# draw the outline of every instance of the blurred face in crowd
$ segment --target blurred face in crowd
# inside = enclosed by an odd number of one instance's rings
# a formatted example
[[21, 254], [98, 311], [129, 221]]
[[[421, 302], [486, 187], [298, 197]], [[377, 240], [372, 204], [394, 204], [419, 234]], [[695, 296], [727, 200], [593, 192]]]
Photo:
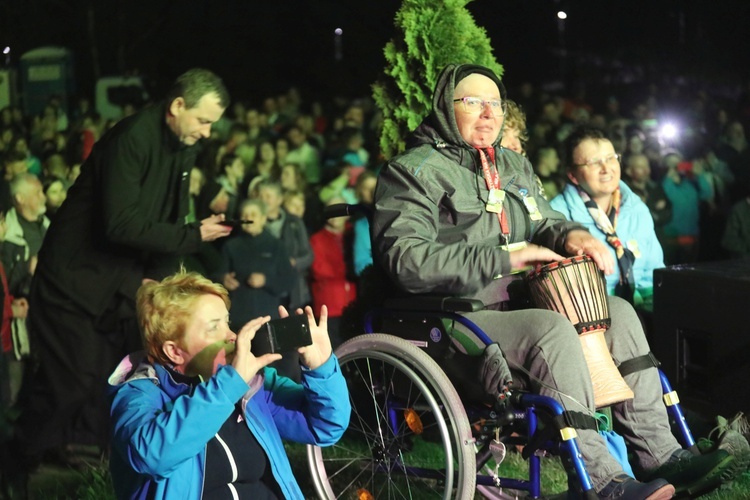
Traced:
[[197, 298], [192, 308], [193, 312], [187, 323], [184, 335], [179, 342], [171, 341], [166, 341], [162, 348], [167, 356], [174, 363], [176, 371], [192, 376], [201, 376], [205, 381], [217, 372], [219, 365], [227, 365], [233, 361], [235, 348], [236, 334], [230, 329], [228, 312], [224, 302], [218, 295], [206, 294]]
[[11, 180], [16, 176], [27, 172], [29, 167], [27, 160], [19, 160], [6, 163], [5, 168], [5, 176], [6, 180]]
[[225, 168], [225, 172], [227, 176], [230, 180], [234, 180], [241, 181], [244, 176], [245, 168], [244, 163], [240, 157], [235, 157], [231, 164]]
[[641, 183], [647, 181], [650, 177], [650, 164], [648, 159], [645, 155], [642, 154], [638, 155], [633, 155], [629, 157], [626, 171], [629, 177], [635, 182]]
[[289, 132], [287, 136], [290, 144], [293, 148], [297, 148], [301, 146], [305, 142], [306, 138], [303, 132], [297, 127], [294, 127], [289, 130]]
[[35, 221], [46, 212], [46, 199], [41, 182], [37, 179], [33, 178], [29, 178], [23, 185], [18, 193], [15, 195], [15, 199], [18, 211], [24, 218], [30, 221]]
[[289, 145], [286, 139], [278, 139], [275, 146], [276, 154], [277, 159], [278, 158], [279, 162], [283, 162], [288, 153], [289, 149]]
[[49, 212], [54, 212], [60, 207], [65, 200], [67, 195], [67, 192], [63, 183], [60, 180], [52, 182], [47, 188], [46, 193], [46, 207]]
[[[498, 111], [494, 112], [488, 103], [484, 102], [477, 112], [467, 111], [463, 102], [454, 102], [454, 108], [457, 126], [460, 134], [466, 142], [475, 147], [490, 147], [497, 139], [500, 133], [503, 122], [502, 112]], [[495, 82], [488, 77], [480, 74], [474, 73], [461, 80], [457, 85], [454, 94], [454, 99], [461, 99], [467, 97], [472, 97], [487, 101], [493, 100], [497, 102], [501, 100], [500, 92]]]
[[248, 128], [254, 128], [259, 126], [259, 112], [255, 109], [249, 109], [246, 113], [245, 118], [246, 124]]
[[631, 136], [628, 140], [628, 152], [632, 154], [639, 154], [643, 152], [644, 144], [640, 137], [636, 136]]
[[520, 137], [520, 133], [518, 129], [514, 127], [510, 127], [506, 126], [503, 131], [503, 135], [501, 141], [501, 146], [515, 152], [519, 154], [523, 154], [523, 149], [521, 143]]
[[252, 221], [252, 223], [247, 223], [242, 225], [242, 230], [250, 235], [257, 236], [262, 233], [267, 221], [267, 217], [256, 204], [248, 204], [241, 210], [241, 219]]
[[294, 190], [298, 189], [297, 175], [297, 171], [295, 166], [291, 165], [287, 165], [282, 168], [280, 179], [280, 182], [283, 189], [288, 190]]
[[265, 205], [267, 210], [267, 214], [276, 214], [281, 206], [283, 200], [282, 195], [278, 190], [272, 187], [266, 186], [262, 186], [259, 190], [259, 196]]
[[304, 197], [301, 193], [297, 195], [285, 197], [283, 205], [284, 208], [289, 214], [294, 215], [300, 218], [303, 218], [305, 213], [305, 202]]
[[260, 146], [260, 157], [261, 161], [266, 162], [273, 162], [276, 156], [275, 147], [269, 142], [263, 142]]
[[572, 157], [574, 165], [567, 175], [572, 183], [582, 188], [601, 207], [608, 208], [609, 199], [619, 185], [620, 177], [620, 164], [616, 157], [614, 147], [610, 141], [605, 139], [585, 139], [574, 149]]
[[186, 103], [183, 97], [178, 97], [170, 103], [167, 121], [172, 131], [183, 144], [191, 146], [197, 143], [200, 139], [209, 137], [211, 133], [211, 125], [220, 119], [224, 111], [217, 93], [212, 92], [203, 96], [194, 108], [187, 108]]
[[374, 193], [376, 188], [377, 182], [377, 177], [368, 177], [361, 182], [358, 186], [357, 193], [357, 197], [360, 202], [367, 205], [372, 205], [374, 202]]

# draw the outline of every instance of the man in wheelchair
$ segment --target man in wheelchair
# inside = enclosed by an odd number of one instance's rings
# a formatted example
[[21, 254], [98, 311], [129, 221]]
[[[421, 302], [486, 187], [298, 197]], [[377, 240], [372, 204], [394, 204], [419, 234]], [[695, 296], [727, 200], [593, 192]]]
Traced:
[[[498, 76], [485, 67], [463, 64], [446, 66], [439, 77], [433, 96], [433, 109], [407, 140], [407, 151], [391, 160], [381, 172], [376, 191], [372, 233], [374, 256], [397, 285], [408, 293], [439, 293], [479, 299], [487, 306], [484, 310], [465, 314], [496, 342], [511, 367], [527, 373], [532, 391], [557, 399], [567, 411], [594, 414], [594, 392], [578, 334], [569, 319], [555, 312], [539, 309], [511, 310], [502, 278], [537, 264], [563, 260], [565, 256], [590, 255], [600, 270], [611, 275], [615, 264], [606, 246], [577, 223], [566, 221], [562, 215], [552, 209], [540, 192], [529, 160], [499, 145], [504, 120], [505, 94]], [[632, 465], [638, 479], [627, 476], [597, 431], [583, 428], [578, 431], [580, 449], [599, 498], [650, 499], [670, 498], [674, 492], [709, 491], [739, 472], [735, 459], [722, 449], [700, 456], [682, 448], [672, 433], [662, 397], [660, 379], [638, 317], [629, 303], [616, 297], [608, 297], [611, 326], [605, 333], [606, 345], [635, 396], [612, 406], [613, 419], [633, 454]]]

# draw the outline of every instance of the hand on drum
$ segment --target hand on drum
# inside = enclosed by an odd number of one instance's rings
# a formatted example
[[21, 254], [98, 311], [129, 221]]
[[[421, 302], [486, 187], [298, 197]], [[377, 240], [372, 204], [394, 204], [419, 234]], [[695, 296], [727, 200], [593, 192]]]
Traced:
[[565, 258], [548, 248], [533, 244], [529, 244], [518, 250], [509, 252], [511, 268], [514, 272], [529, 267], [533, 267], [541, 263], [547, 263], [553, 261], [559, 261]]
[[589, 232], [581, 229], [577, 229], [569, 232], [566, 237], [565, 246], [567, 252], [572, 256], [582, 255], [586, 254], [590, 256], [601, 270], [608, 275], [614, 273], [614, 259], [606, 244], [592, 236]]

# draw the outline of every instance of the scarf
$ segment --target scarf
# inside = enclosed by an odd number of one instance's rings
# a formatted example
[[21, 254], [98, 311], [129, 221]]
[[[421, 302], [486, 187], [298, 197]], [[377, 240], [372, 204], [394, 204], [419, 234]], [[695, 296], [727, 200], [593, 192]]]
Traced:
[[619, 282], [615, 288], [615, 294], [633, 304], [634, 287], [633, 264], [635, 260], [635, 255], [623, 245], [616, 232], [618, 218], [621, 201], [621, 192], [619, 188], [612, 194], [611, 207], [608, 214], [597, 205], [584, 190], [577, 186], [578, 192], [596, 225], [605, 235], [607, 243], [614, 248], [617, 258], [620, 273]]

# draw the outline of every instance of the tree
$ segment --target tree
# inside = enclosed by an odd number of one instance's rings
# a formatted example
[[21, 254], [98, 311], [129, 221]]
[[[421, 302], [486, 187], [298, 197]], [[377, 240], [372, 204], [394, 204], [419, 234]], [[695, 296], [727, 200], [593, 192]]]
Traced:
[[431, 109], [431, 95], [440, 72], [448, 63], [471, 63], [486, 66], [502, 77], [503, 67], [495, 60], [486, 30], [478, 26], [465, 6], [472, 0], [404, 0], [395, 20], [397, 33], [385, 47], [386, 66], [383, 77], [373, 85], [373, 98], [383, 114], [383, 122], [379, 145], [383, 155], [388, 158], [404, 150], [406, 135], [418, 125]]

